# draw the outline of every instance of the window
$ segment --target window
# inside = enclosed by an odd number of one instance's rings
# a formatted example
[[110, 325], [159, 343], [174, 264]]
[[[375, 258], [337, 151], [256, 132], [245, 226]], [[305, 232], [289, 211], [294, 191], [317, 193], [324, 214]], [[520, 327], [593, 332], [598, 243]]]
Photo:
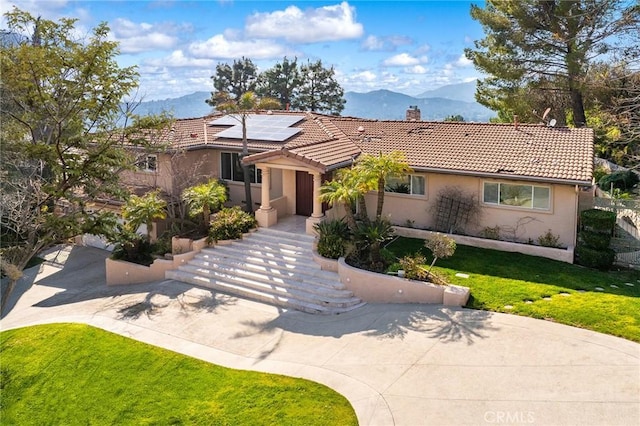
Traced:
[[155, 155], [147, 155], [147, 156], [141, 159], [137, 164], [137, 168], [142, 171], [150, 171], [152, 172], [157, 171], [157, 156]]
[[[239, 153], [235, 153], [221, 152], [221, 178], [225, 180], [243, 182], [244, 180], [244, 176]], [[256, 169], [255, 165], [249, 165], [250, 181], [252, 183], [262, 183], [261, 169]]]
[[503, 205], [530, 209], [543, 210], [550, 210], [550, 187], [542, 186], [511, 184], [492, 182], [484, 182], [483, 195], [483, 202], [487, 204]]
[[426, 186], [425, 185], [425, 177], [418, 175], [407, 175], [401, 178], [393, 178], [387, 179], [386, 183], [385, 192], [400, 193], [415, 195], [425, 195]]

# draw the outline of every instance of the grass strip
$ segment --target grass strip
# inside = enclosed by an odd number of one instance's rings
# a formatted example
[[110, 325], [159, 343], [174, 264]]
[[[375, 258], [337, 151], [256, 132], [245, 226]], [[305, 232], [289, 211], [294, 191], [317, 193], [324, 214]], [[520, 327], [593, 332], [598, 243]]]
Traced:
[[[536, 318], [545, 319], [625, 338], [640, 343], [640, 272], [631, 270], [600, 271], [540, 257], [458, 245], [455, 253], [451, 258], [438, 260], [433, 270], [447, 277], [450, 283], [469, 287], [472, 295], [466, 307], [499, 312], [507, 312]], [[432, 258], [429, 250], [423, 247], [424, 240], [400, 237], [386, 248], [398, 257], [419, 252], [426, 256], [429, 264]], [[469, 278], [456, 277], [456, 273], [468, 274]]]

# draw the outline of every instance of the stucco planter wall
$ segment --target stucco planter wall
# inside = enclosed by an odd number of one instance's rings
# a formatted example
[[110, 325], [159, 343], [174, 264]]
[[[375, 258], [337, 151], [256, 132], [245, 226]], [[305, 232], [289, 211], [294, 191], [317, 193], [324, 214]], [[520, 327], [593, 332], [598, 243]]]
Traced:
[[140, 284], [163, 280], [167, 270], [177, 269], [177, 267], [186, 262], [196, 254], [193, 252], [180, 255], [174, 255], [172, 259], [156, 259], [150, 266], [146, 266], [121, 260], [116, 260], [109, 258], [105, 259], [106, 273], [106, 281], [107, 285], [119, 285]]
[[[565, 249], [547, 247], [481, 238], [454, 234], [446, 234], [455, 240], [457, 244], [471, 246], [481, 248], [498, 250], [508, 252], [516, 252], [529, 255], [543, 257], [568, 263], [573, 263], [574, 259], [574, 247], [572, 246]], [[427, 239], [432, 236], [435, 232], [426, 230], [394, 226], [395, 233], [400, 236], [414, 238]]]
[[364, 301], [372, 303], [414, 303], [443, 304], [449, 306], [464, 306], [469, 298], [469, 289], [461, 286], [445, 286], [402, 278], [367, 271], [349, 266], [345, 261], [343, 257], [337, 261], [339, 278], [346, 288]]
[[107, 285], [123, 285], [149, 283], [156, 281], [164, 280], [166, 271], [175, 269], [193, 259], [197, 253], [205, 247], [210, 246], [206, 238], [195, 240], [184, 238], [172, 237], [172, 253], [168, 259], [156, 259], [150, 266], [146, 266], [121, 260], [116, 260], [109, 258], [105, 259], [106, 273], [106, 281]]

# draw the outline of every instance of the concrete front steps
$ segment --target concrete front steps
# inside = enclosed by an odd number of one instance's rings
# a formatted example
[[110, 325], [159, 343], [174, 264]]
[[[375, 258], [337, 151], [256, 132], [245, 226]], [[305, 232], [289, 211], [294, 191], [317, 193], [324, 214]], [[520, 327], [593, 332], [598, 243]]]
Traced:
[[331, 314], [343, 313], [357, 308], [365, 304], [342, 285], [337, 272], [323, 271], [313, 260], [312, 254], [313, 236], [296, 234], [263, 228], [232, 243], [204, 249], [190, 261], [176, 270], [166, 271], [166, 278], [184, 282], [288, 309], [293, 309], [310, 313]]

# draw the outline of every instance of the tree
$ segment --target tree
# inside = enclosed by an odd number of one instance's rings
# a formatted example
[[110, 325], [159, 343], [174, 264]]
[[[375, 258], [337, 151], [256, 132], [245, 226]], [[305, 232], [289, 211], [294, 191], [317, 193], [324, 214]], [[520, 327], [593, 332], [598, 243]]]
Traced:
[[394, 151], [388, 154], [381, 153], [377, 156], [366, 154], [359, 158], [356, 164], [356, 170], [366, 176], [366, 180], [374, 183], [373, 187], [377, 188], [377, 200], [376, 219], [380, 219], [383, 209], [386, 180], [390, 178], [398, 178], [404, 176], [412, 171], [406, 160], [406, 156], [401, 151]]
[[145, 223], [147, 230], [147, 239], [150, 240], [154, 221], [160, 219], [165, 219], [167, 214], [166, 210], [167, 202], [159, 197], [159, 191], [148, 192], [148, 193], [141, 197], [136, 195], [132, 195], [125, 204], [122, 209], [122, 217], [126, 220], [131, 231], [136, 232], [141, 225]]
[[478, 69], [488, 74], [488, 78], [479, 82], [476, 97], [479, 102], [491, 108], [516, 109], [519, 104], [529, 104], [525, 97], [530, 91], [561, 94], [567, 97], [571, 110], [574, 124], [579, 127], [587, 124], [584, 105], [585, 78], [591, 62], [599, 56], [616, 53], [616, 43], [629, 36], [637, 41], [637, 36], [640, 8], [623, 0], [541, 1], [537, 0], [488, 0], [485, 9], [472, 4], [470, 15], [484, 27], [486, 38], [475, 42], [475, 49], [466, 49], [465, 53]]
[[220, 182], [216, 179], [212, 179], [205, 183], [188, 188], [183, 191], [183, 199], [189, 207], [190, 213], [194, 215], [202, 215], [205, 230], [209, 228], [211, 212], [220, 209], [227, 200], [227, 188]]
[[446, 117], [445, 117], [443, 121], [448, 122], [465, 122], [465, 120], [463, 116], [458, 114], [456, 115], [450, 115]]
[[435, 233], [430, 239], [425, 240], [424, 245], [427, 248], [431, 250], [433, 256], [433, 260], [430, 265], [428, 272], [429, 273], [438, 259], [451, 257], [455, 253], [456, 247], [456, 243], [454, 239], [445, 235], [439, 233]]
[[313, 63], [309, 62], [301, 67], [300, 71], [302, 83], [298, 90], [298, 95], [292, 102], [292, 108], [299, 110], [306, 110], [314, 112], [324, 112], [336, 115], [339, 115], [342, 111], [346, 102], [344, 98], [344, 91], [335, 78], [335, 71], [333, 67], [328, 69], [323, 67], [321, 60]]
[[[270, 98], [259, 98], [252, 92], [248, 92], [241, 95], [237, 101], [230, 100], [217, 106], [218, 110], [223, 111], [231, 116], [241, 123], [242, 129], [242, 142], [243, 146], [242, 153], [242, 158], [246, 157], [248, 153], [247, 126], [247, 120], [251, 112], [258, 110], [273, 109], [279, 109], [280, 105], [277, 100]], [[253, 213], [253, 208], [249, 167], [248, 165], [242, 162], [245, 192], [246, 212]]]
[[[1, 83], [1, 113], [0, 140], [3, 152], [0, 161], [2, 203], [0, 208], [1, 230], [0, 248], [1, 252], [0, 266], [4, 271], [12, 265], [21, 271], [29, 260], [44, 247], [86, 232], [105, 234], [114, 230], [115, 217], [104, 211], [90, 212], [86, 205], [98, 198], [123, 198], [125, 191], [119, 184], [119, 171], [132, 165], [126, 147], [148, 142], [141, 129], [142, 124], [166, 129], [167, 123], [164, 119], [139, 121], [126, 110], [125, 116], [133, 119], [131, 128], [123, 132], [117, 121], [123, 116], [119, 102], [137, 86], [138, 75], [134, 67], [120, 68], [115, 59], [119, 52], [117, 43], [109, 41], [109, 28], [103, 23], [96, 27], [87, 39], [75, 39], [75, 20], [64, 18], [57, 22], [36, 18], [25, 12], [15, 8], [5, 15], [10, 30], [17, 34], [33, 34], [22, 42], [2, 44], [0, 48]], [[3, 293], [4, 304], [15, 285], [12, 281]]]
[[341, 205], [344, 209], [347, 223], [352, 231], [357, 230], [357, 224], [353, 212], [354, 202], [362, 195], [357, 188], [350, 184], [349, 180], [342, 178], [349, 169], [342, 169], [334, 179], [321, 186], [319, 199], [323, 202], [327, 202], [330, 206]]
[[299, 88], [303, 83], [297, 63], [297, 58], [291, 61], [284, 57], [282, 62], [275, 65], [272, 68], [262, 72], [259, 76], [256, 92], [260, 97], [268, 97], [276, 99], [280, 101], [282, 108], [286, 108], [290, 107], [293, 101], [298, 95]]
[[221, 63], [217, 65], [215, 75], [211, 76], [212, 81], [213, 79], [214, 91], [211, 95], [211, 98], [204, 102], [214, 107], [218, 105], [238, 100], [244, 93], [255, 91], [258, 78], [257, 68], [249, 58], [242, 57], [240, 60], [234, 60], [232, 65], [225, 63]]

